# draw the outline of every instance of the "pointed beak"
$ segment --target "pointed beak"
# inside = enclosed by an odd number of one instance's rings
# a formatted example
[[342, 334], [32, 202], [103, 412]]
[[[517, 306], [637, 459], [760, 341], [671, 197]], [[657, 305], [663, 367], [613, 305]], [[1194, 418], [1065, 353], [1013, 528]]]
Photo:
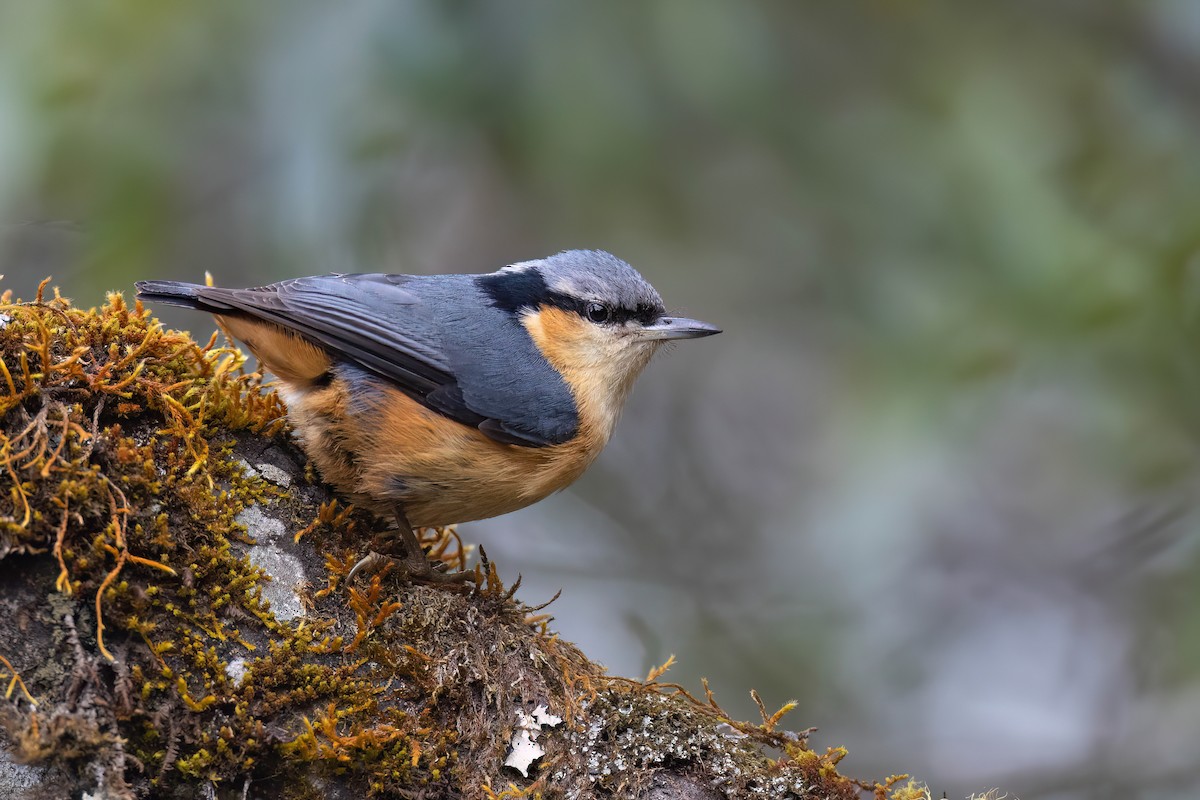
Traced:
[[640, 338], [651, 340], [668, 340], [689, 339], [710, 336], [720, 333], [721, 329], [707, 323], [698, 320], [678, 317], [664, 317], [651, 324], [643, 327], [639, 332]]

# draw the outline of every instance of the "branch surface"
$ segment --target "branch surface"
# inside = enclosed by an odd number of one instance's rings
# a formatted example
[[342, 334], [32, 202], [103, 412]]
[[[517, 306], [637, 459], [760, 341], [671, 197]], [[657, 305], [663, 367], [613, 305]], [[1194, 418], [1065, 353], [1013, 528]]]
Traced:
[[[813, 751], [805, 735], [783, 731], [778, 712], [752, 724], [730, 719], [710, 696], [698, 698], [651, 675], [644, 681], [613, 677], [551, 631], [543, 611], [523, 605], [490, 564], [478, 565], [481, 588], [471, 593], [403, 584], [387, 573], [350, 587], [343, 580], [380, 523], [341, 504], [320, 485], [289, 438], [282, 403], [241, 368], [242, 354], [162, 328], [141, 308], [112, 295], [103, 309], [83, 311], [40, 292], [30, 304], [0, 299], [0, 644], [0, 796], [16, 798], [513, 798], [857, 798], [864, 793], [904, 800], [926, 796], [919, 787], [855, 782], [837, 773], [842, 750]], [[426, 543], [453, 568], [467, 556], [454, 530], [425, 531]]]

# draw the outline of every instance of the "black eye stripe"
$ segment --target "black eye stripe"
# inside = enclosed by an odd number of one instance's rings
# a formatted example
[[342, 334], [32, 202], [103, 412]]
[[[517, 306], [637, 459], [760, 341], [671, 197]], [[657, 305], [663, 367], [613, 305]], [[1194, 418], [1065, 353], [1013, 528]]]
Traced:
[[[575, 306], [575, 310], [583, 317], [596, 324], [624, 324], [634, 320], [643, 325], [650, 325], [664, 315], [665, 310], [648, 304], [640, 304], [635, 308], [619, 307], [615, 308], [593, 301], [582, 301]], [[597, 306], [604, 308], [607, 312], [607, 317], [602, 317], [594, 312]]]
[[[535, 309], [541, 306], [555, 307], [576, 313], [593, 324], [604, 325], [619, 325], [634, 321], [643, 325], [651, 324], [664, 315], [666, 311], [655, 303], [639, 303], [632, 307], [615, 307], [597, 300], [579, 298], [549, 289], [539, 270], [531, 269], [513, 272], [503, 272], [477, 277], [476, 282], [492, 305], [515, 315], [526, 309]], [[598, 316], [594, 319], [589, 311], [592, 306], [600, 306], [607, 310], [607, 317]]]

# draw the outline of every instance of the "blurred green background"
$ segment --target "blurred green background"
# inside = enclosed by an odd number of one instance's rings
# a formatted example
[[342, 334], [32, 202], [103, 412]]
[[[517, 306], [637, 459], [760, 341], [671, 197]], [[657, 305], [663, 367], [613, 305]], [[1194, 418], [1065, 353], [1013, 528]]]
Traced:
[[[814, 744], [849, 746], [848, 772], [876, 776], [909, 770], [952, 799], [996, 784], [1024, 798], [1185, 797], [1200, 794], [1200, 173], [1200, 4], [1185, 0], [954, 2], [603, 2], [118, 2], [0, 2], [0, 273], [24, 297], [46, 274], [83, 306], [150, 276], [246, 285], [324, 271], [479, 272], [572, 247], [605, 247], [638, 266], [674, 308], [724, 326], [723, 336], [682, 346], [650, 367], [602, 460], [572, 489], [520, 514], [464, 527], [538, 603], [563, 586], [556, 626], [616, 672], [635, 675], [677, 653], [673, 678], [694, 689], [706, 674], [726, 707], [752, 716], [751, 685], [773, 706], [797, 697], [793, 727], [820, 726]], [[163, 308], [164, 320], [207, 338], [209, 319]]]

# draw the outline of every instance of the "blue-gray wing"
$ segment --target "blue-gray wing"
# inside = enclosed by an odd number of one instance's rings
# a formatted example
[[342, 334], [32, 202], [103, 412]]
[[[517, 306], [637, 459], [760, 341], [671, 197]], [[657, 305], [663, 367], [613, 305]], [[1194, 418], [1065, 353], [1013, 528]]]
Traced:
[[525, 330], [512, 315], [491, 306], [480, 293], [471, 275], [419, 276], [384, 274], [347, 274], [298, 278], [255, 289], [230, 289], [169, 282], [139, 283], [139, 296], [216, 313], [246, 315], [291, 330], [342, 358], [354, 362], [386, 379], [429, 408], [504, 443], [532, 447], [560, 444], [574, 437], [579, 425], [573, 397], [560, 375], [543, 359]]

